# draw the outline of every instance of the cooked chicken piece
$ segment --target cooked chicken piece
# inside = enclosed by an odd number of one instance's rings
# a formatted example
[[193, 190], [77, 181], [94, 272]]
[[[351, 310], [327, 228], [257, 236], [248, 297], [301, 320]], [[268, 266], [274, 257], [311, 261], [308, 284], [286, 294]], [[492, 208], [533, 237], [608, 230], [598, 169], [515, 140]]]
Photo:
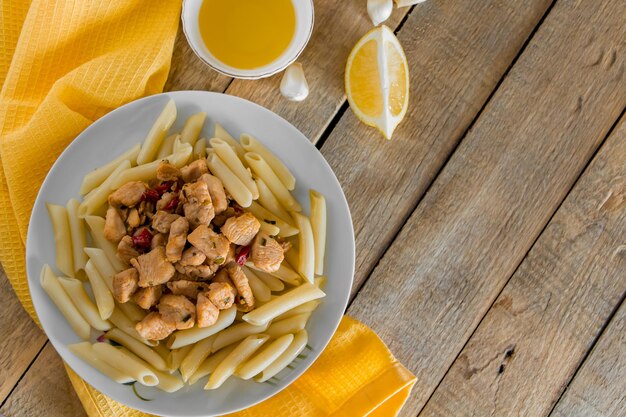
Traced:
[[184, 296], [180, 295], [167, 294], [162, 296], [159, 302], [158, 307], [159, 312], [165, 321], [172, 323], [176, 326], [176, 329], [181, 330], [193, 327], [195, 323], [196, 313], [195, 305]]
[[181, 177], [182, 175], [181, 171], [174, 165], [170, 163], [166, 160], [162, 160], [157, 168], [156, 175], [158, 180], [165, 181], [174, 181]]
[[169, 336], [176, 328], [173, 324], [168, 322], [163, 319], [160, 313], [155, 312], [151, 312], [135, 325], [136, 330], [144, 339], [153, 340], [162, 340]]
[[224, 264], [227, 264], [233, 261], [235, 261], [236, 247], [236, 245], [232, 244], [229, 246], [229, 250], [225, 259], [225, 260]]
[[205, 159], [199, 159], [194, 161], [181, 169], [182, 176], [184, 181], [188, 183], [195, 181], [199, 178], [204, 174], [208, 173], [208, 169], [207, 164]]
[[220, 227], [224, 225], [227, 219], [236, 215], [235, 211], [232, 207], [228, 207], [228, 208], [218, 215], [217, 214], [213, 220], [213, 224], [216, 226]]
[[151, 307], [157, 304], [158, 300], [161, 298], [162, 290], [161, 285], [153, 286], [152, 287], [140, 288], [131, 296], [132, 300], [140, 307], [147, 310]]
[[108, 196], [108, 200], [109, 204], [115, 207], [132, 207], [141, 201], [143, 194], [147, 188], [143, 182], [137, 181], [133, 181], [125, 184]]
[[185, 279], [201, 279], [210, 277], [214, 274], [217, 269], [217, 266], [208, 265], [204, 264], [196, 266], [184, 266], [177, 262], [174, 266], [179, 273], [185, 275]]
[[252, 213], [246, 213], [237, 217], [230, 217], [221, 228], [221, 231], [228, 240], [233, 243], [241, 246], [245, 246], [251, 243], [260, 228], [260, 223]]
[[284, 252], [282, 246], [266, 232], [261, 231], [257, 235], [251, 248], [251, 259], [255, 266], [265, 272], [273, 272], [278, 270], [284, 258]]
[[179, 215], [160, 210], [156, 212], [152, 219], [152, 228], [157, 231], [161, 233], [169, 233], [171, 226], [173, 222], [181, 217]]
[[122, 303], [126, 303], [134, 292], [138, 289], [138, 280], [139, 276], [137, 270], [133, 268], [129, 268], [116, 274], [113, 278], [112, 284], [113, 290], [113, 295], [117, 302]]
[[151, 249], [154, 249], [159, 246], [165, 247], [167, 243], [167, 238], [165, 234], [161, 233], [158, 233], [153, 236], [151, 243]]
[[226, 268], [221, 268], [215, 275], [212, 280], [212, 282], [221, 282], [230, 284], [234, 289], [234, 285], [229, 276], [228, 272]]
[[183, 207], [185, 216], [193, 227], [195, 227], [201, 224], [208, 225], [214, 217], [214, 210], [206, 183], [199, 181], [198, 182], [190, 183], [183, 186], [183, 191], [186, 201]]
[[210, 326], [216, 323], [219, 315], [219, 309], [213, 304], [205, 293], [199, 293], [197, 299], [196, 309], [197, 313], [197, 325], [201, 328]]
[[208, 296], [211, 302], [220, 310], [226, 309], [231, 307], [235, 300], [235, 295], [236, 295], [234, 287], [230, 284], [225, 282], [214, 282], [209, 285], [209, 289]]
[[248, 311], [254, 308], [255, 302], [253, 294], [246, 276], [239, 265], [233, 262], [232, 262], [226, 266], [230, 278], [234, 284], [240, 298], [238, 307], [242, 307], [244, 311]]
[[181, 266], [197, 266], [203, 264], [206, 259], [206, 255], [198, 249], [194, 247], [183, 250], [182, 257], [179, 262]]
[[217, 261], [223, 263], [228, 253], [230, 245], [229, 241], [222, 235], [216, 233], [206, 225], [200, 225], [187, 237], [188, 241], [195, 247], [201, 251], [207, 256], [207, 260], [213, 262]]
[[167, 260], [171, 262], [176, 262], [180, 260], [187, 240], [187, 235], [189, 228], [189, 224], [186, 218], [180, 217], [172, 223], [166, 248], [166, 252]]
[[126, 235], [126, 227], [123, 220], [120, 215], [120, 214], [116, 208], [111, 206], [107, 209], [104, 230], [104, 235], [107, 240], [117, 243]]
[[286, 240], [284, 241], [280, 241], [279, 243], [283, 249], [283, 252], [286, 252], [290, 250], [293, 246], [291, 242]]
[[139, 273], [139, 287], [149, 287], [165, 283], [174, 275], [175, 269], [173, 265], [167, 261], [165, 254], [165, 248], [160, 245], [146, 254], [141, 255], [131, 260], [131, 265], [137, 269]]
[[206, 173], [201, 176], [199, 180], [207, 184], [208, 191], [209, 191], [214, 208], [215, 214], [219, 214], [225, 211], [228, 207], [228, 202], [223, 184], [220, 179], [210, 174]]
[[163, 194], [161, 198], [156, 204], [156, 210], [163, 210], [167, 209], [169, 211], [176, 211], [176, 207], [168, 208], [174, 204], [178, 205], [175, 200], [179, 200], [179, 192], [167, 192]]
[[126, 265], [130, 265], [130, 260], [139, 256], [140, 254], [135, 248], [133, 244], [132, 237], [127, 235], [120, 240], [120, 241], [117, 247], [117, 258], [121, 261]]
[[128, 225], [132, 228], [134, 228], [138, 227], [141, 223], [141, 219], [137, 209], [136, 208], [132, 208], [128, 213], [128, 215], [126, 221]]
[[179, 280], [177, 281], [171, 281], [167, 283], [167, 286], [172, 293], [176, 295], [182, 295], [190, 299], [197, 299], [198, 293], [209, 290], [209, 285], [203, 282], [199, 282], [187, 280]]

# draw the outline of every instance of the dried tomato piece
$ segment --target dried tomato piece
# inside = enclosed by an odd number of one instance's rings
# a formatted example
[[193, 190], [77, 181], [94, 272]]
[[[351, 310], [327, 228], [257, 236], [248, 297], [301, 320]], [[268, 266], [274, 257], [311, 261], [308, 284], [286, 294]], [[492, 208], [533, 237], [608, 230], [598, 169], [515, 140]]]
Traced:
[[246, 263], [249, 256], [250, 250], [251, 248], [251, 244], [246, 246], [241, 247], [237, 254], [235, 259], [238, 264], [242, 266]]
[[178, 207], [179, 201], [178, 197], [174, 197], [168, 204], [163, 207], [163, 210], [168, 211], [175, 209]]
[[141, 198], [141, 201], [147, 201], [155, 203], [159, 200], [160, 196], [158, 192], [152, 189], [147, 189], [143, 194]]
[[153, 235], [147, 228], [143, 228], [141, 231], [132, 236], [133, 246], [137, 249], [142, 250], [146, 250], [150, 248]]
[[158, 194], [160, 196], [161, 196], [166, 192], [170, 190], [174, 184], [174, 181], [167, 181], [163, 182], [159, 185], [155, 186], [154, 189]]

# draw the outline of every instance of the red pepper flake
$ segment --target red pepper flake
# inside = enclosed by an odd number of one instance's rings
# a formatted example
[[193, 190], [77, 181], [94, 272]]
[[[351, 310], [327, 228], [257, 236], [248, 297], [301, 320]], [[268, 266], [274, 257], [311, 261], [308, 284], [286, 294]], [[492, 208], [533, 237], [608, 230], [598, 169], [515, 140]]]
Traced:
[[159, 185], [153, 188], [159, 194], [157, 195], [162, 196], [165, 192], [169, 191], [174, 184], [174, 181], [166, 181], [164, 182], [163, 182]]
[[132, 237], [133, 244], [136, 249], [146, 250], [150, 248], [153, 235], [146, 227]]
[[101, 343], [105, 342], [106, 339], [105, 338], [106, 333], [104, 333], [100, 335], [97, 339], [97, 341]]
[[163, 210], [167, 211], [171, 210], [176, 209], [179, 203], [179, 201], [178, 197], [174, 197], [167, 205], [163, 207]]
[[238, 264], [242, 266], [246, 263], [250, 253], [251, 245], [247, 245], [240, 248], [239, 252], [237, 254], [235, 259]]
[[147, 189], [143, 194], [141, 200], [143, 201], [147, 201], [155, 203], [159, 200], [160, 196], [158, 192], [152, 189]]

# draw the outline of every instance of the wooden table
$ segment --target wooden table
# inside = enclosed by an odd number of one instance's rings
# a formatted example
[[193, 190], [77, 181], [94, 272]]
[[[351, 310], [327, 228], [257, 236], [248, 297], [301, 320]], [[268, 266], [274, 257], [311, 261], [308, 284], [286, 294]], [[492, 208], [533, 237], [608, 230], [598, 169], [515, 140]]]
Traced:
[[[346, 193], [353, 216], [357, 247], [357, 268], [348, 314], [365, 322], [379, 334], [399, 360], [417, 375], [418, 380], [401, 416], [626, 416], [626, 116], [626, 3], [622, 0], [432, 0], [412, 8], [396, 9], [387, 24], [397, 32], [411, 67], [411, 104], [405, 120], [388, 143], [374, 130], [359, 123], [347, 106], [343, 88], [343, 65], [352, 46], [370, 27], [364, 1], [316, 0], [316, 29], [302, 60], [312, 92], [307, 101], [293, 105], [278, 94], [279, 76], [259, 81], [231, 80], [210, 70], [195, 57], [179, 32], [166, 91], [189, 89], [220, 91], [250, 99], [282, 115], [312, 140], [331, 164]], [[0, 281], [0, 390], [1, 412], [7, 416], [84, 416], [58, 357], [42, 333], [25, 315], [4, 276]]]

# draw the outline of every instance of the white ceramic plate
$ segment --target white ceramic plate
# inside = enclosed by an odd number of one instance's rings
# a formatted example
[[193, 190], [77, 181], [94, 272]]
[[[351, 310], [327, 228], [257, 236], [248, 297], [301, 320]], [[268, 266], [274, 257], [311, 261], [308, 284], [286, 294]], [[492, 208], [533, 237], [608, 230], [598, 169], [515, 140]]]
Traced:
[[[43, 184], [34, 206], [28, 232], [26, 250], [27, 272], [30, 291], [35, 308], [44, 330], [56, 350], [74, 371], [99, 391], [122, 403], [145, 412], [165, 416], [211, 416], [225, 414], [249, 407], [268, 398], [282, 390], [297, 378], [315, 361], [332, 337], [345, 310], [353, 278], [355, 249], [354, 236], [349, 208], [341, 188], [332, 170], [319, 152], [302, 133], [286, 121], [270, 111], [246, 100], [224, 94], [185, 91], [152, 96], [133, 102], [113, 111], [96, 122], [75, 139], [54, 164]], [[131, 387], [117, 384], [75, 356], [65, 345], [81, 341], [39, 285], [39, 274], [44, 263], [55, 265], [55, 250], [52, 227], [45, 206], [46, 202], [65, 205], [70, 198], [77, 197], [82, 178], [89, 171], [104, 164], [144, 139], [152, 124], [170, 98], [175, 100], [179, 112], [174, 128], [179, 132], [186, 117], [201, 110], [207, 113], [207, 122], [200, 136], [211, 137], [216, 120], [236, 137], [245, 132], [253, 134], [284, 161], [297, 178], [296, 196], [308, 213], [308, 191], [311, 187], [323, 193], [327, 198], [328, 228], [325, 272], [329, 278], [324, 289], [327, 295], [312, 316], [307, 327], [311, 350], [305, 359], [297, 360], [294, 369], [286, 369], [278, 375], [280, 382], [274, 385], [230, 378], [219, 390], [203, 391], [206, 377], [193, 386], [171, 394], [138, 385], [139, 394], [153, 401], [144, 402], [134, 395]]]

